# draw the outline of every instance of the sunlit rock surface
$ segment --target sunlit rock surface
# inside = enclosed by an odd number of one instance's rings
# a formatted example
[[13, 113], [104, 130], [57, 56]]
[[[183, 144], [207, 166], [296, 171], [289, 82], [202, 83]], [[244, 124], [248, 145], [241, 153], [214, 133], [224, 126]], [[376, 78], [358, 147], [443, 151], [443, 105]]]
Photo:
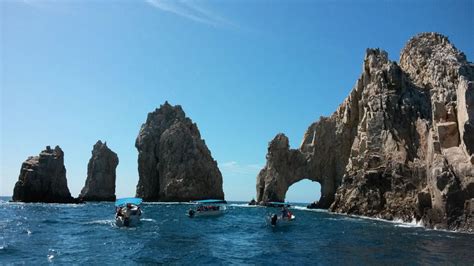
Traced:
[[312, 207], [328, 208], [332, 211], [337, 212], [408, 221], [417, 220], [429, 227], [468, 231], [473, 231], [474, 164], [474, 66], [466, 60], [465, 55], [454, 47], [445, 36], [435, 33], [423, 33], [412, 38], [401, 51], [400, 64], [389, 60], [386, 52], [378, 49], [367, 49], [362, 73], [351, 93], [330, 117], [322, 117], [308, 128], [299, 149], [290, 150], [287, 137], [279, 133], [269, 144], [266, 167], [257, 176], [257, 202], [282, 201], [290, 185], [305, 178], [321, 183], [321, 200]]
[[203, 199], [224, 199], [222, 184], [222, 176], [217, 166], [217, 162], [212, 157], [210, 152], [201, 136], [196, 124], [189, 119], [179, 105], [172, 106], [167, 102], [153, 112], [149, 113], [146, 121], [141, 128], [135, 145], [139, 153], [138, 158], [139, 181], [136, 195], [148, 201], [185, 201]]

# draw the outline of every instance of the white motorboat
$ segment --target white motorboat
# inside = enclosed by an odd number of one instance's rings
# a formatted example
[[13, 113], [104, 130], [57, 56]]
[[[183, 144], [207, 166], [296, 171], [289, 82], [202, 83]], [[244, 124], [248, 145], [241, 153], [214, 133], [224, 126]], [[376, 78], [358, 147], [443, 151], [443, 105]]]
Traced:
[[273, 226], [291, 224], [291, 222], [295, 220], [295, 215], [290, 212], [289, 215], [286, 216], [274, 214], [268, 217], [268, 220], [271, 226]]
[[187, 214], [190, 218], [199, 217], [209, 217], [222, 215], [224, 214], [226, 210], [226, 206], [224, 204], [228, 203], [224, 200], [218, 200], [211, 199], [207, 200], [203, 200], [195, 201], [193, 203], [199, 204], [196, 208], [192, 208], [188, 210]]
[[293, 221], [294, 221], [296, 217], [288, 208], [291, 205], [281, 202], [269, 202], [265, 204], [265, 205], [269, 207], [281, 207], [281, 213], [279, 214], [274, 213], [266, 217], [270, 225], [273, 226], [289, 224]]
[[116, 201], [115, 205], [116, 207], [116, 215], [115, 217], [116, 225], [120, 227], [132, 227], [137, 226], [140, 222], [141, 215], [142, 213], [139, 205], [143, 202], [141, 198], [124, 198]]

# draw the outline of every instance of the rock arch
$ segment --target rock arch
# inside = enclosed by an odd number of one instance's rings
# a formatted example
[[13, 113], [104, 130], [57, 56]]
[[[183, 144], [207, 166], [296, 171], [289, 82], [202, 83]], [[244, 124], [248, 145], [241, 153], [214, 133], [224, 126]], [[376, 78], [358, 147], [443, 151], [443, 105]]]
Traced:
[[409, 222], [415, 219], [430, 227], [445, 228], [456, 230], [472, 230], [474, 213], [474, 138], [472, 133], [474, 129], [474, 65], [468, 61], [463, 53], [455, 48], [446, 37], [436, 33], [423, 33], [411, 39], [402, 51], [399, 64], [389, 60], [386, 52], [379, 49], [367, 49], [362, 73], [351, 93], [330, 117], [323, 117], [308, 128], [299, 149], [291, 150], [288, 145], [288, 139], [282, 134], [277, 135], [270, 143], [267, 156], [267, 164], [257, 177], [257, 197], [260, 203], [270, 200], [284, 200], [286, 191], [290, 185], [304, 177], [320, 182], [323, 191], [320, 206], [334, 212], [362, 215], [388, 219], [400, 219]]
[[[308, 179], [320, 183], [321, 187], [321, 196], [317, 206], [319, 208], [329, 208], [333, 201], [337, 186], [342, 178], [342, 172], [338, 174], [336, 170], [337, 161], [328, 153], [316, 156], [308, 150], [313, 150], [314, 143], [305, 138], [300, 149], [290, 149], [288, 139], [285, 135], [280, 133], [269, 143], [266, 166], [261, 170], [257, 178], [257, 202], [262, 203], [270, 201], [284, 201], [289, 187], [294, 184], [304, 179]], [[316, 134], [308, 134], [313, 138], [317, 136]], [[318, 160], [324, 157], [324, 160]]]

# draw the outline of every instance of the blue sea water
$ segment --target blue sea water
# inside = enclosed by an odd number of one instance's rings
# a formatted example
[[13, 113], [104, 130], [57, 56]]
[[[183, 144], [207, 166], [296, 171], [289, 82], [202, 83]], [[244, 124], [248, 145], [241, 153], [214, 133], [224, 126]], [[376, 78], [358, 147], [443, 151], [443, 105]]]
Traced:
[[401, 223], [393, 223], [334, 214], [322, 211], [312, 211], [297, 207], [292, 210], [297, 218], [291, 225], [273, 228], [267, 224], [265, 216], [274, 209], [247, 206], [241, 203], [229, 203], [226, 215], [210, 218], [188, 218], [185, 214], [190, 205], [145, 203], [142, 223], [136, 228], [117, 228], [114, 224], [114, 203], [60, 204], [32, 204], [10, 203], [4, 196], [0, 201], [0, 264], [150, 264], [245, 264], [316, 265], [339, 264], [350, 265], [373, 264], [451, 264], [474, 265], [474, 235], [432, 230]]

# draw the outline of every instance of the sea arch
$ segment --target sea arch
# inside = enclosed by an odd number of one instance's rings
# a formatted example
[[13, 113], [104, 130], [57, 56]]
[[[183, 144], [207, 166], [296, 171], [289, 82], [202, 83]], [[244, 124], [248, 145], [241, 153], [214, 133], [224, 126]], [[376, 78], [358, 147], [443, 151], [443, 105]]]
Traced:
[[[316, 207], [319, 208], [329, 208], [334, 200], [337, 186], [337, 175], [335, 171], [321, 171], [327, 167], [319, 165], [320, 161], [313, 161], [314, 156], [310, 154], [303, 152], [299, 149], [289, 149], [289, 139], [283, 134], [278, 134], [269, 144], [267, 155], [267, 162], [265, 166], [260, 172], [257, 178], [257, 202], [261, 204], [273, 201], [284, 201], [289, 187], [299, 181], [306, 179], [317, 182], [321, 185], [321, 197]], [[332, 166], [326, 169], [333, 169]]]

